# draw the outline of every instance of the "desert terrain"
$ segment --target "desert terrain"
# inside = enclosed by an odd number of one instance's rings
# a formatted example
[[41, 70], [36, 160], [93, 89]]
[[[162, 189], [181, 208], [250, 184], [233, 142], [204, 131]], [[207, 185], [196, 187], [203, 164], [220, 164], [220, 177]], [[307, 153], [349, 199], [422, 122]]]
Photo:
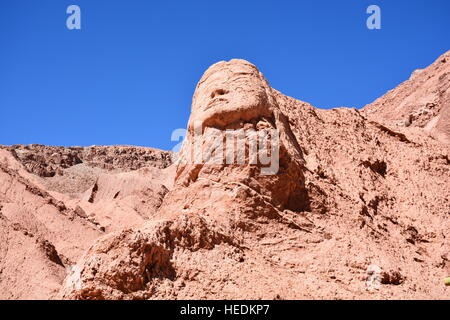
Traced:
[[[318, 109], [308, 103], [287, 96], [272, 88], [257, 67], [244, 60], [221, 61], [210, 67], [199, 82], [193, 97], [186, 139], [179, 153], [143, 147], [123, 146], [60, 147], [37, 145], [0, 146], [0, 299], [449, 299], [450, 289], [442, 281], [450, 272], [450, 50], [426, 68], [414, 71], [409, 79], [364, 108]], [[278, 132], [277, 171], [273, 174], [263, 174], [262, 169], [268, 164], [250, 162], [249, 153], [243, 152], [244, 163], [200, 163], [192, 161], [197, 123], [203, 137], [200, 148], [215, 148], [212, 142], [217, 135], [242, 130], [257, 133]], [[249, 144], [247, 137], [242, 142], [246, 148]]]

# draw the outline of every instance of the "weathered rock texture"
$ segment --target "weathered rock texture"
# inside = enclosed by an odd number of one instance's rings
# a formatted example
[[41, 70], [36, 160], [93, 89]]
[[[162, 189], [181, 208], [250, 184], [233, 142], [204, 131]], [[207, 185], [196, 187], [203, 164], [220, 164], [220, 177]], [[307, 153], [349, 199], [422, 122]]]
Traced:
[[390, 91], [385, 95], [363, 109], [364, 114], [369, 118], [379, 122], [385, 123], [393, 127], [417, 127], [428, 133], [433, 137], [444, 143], [450, 144], [450, 52], [447, 52], [438, 58], [432, 65], [425, 69], [418, 69], [412, 73], [410, 79], [406, 81], [396, 88]]
[[127, 147], [100, 147], [78, 148], [33, 146], [0, 147], [0, 299], [42, 299], [53, 298], [60, 288], [66, 273], [97, 238], [110, 231], [138, 225], [149, 219], [160, 205], [164, 196], [171, 184], [171, 168], [164, 169], [170, 162], [170, 153], [147, 148]]
[[[141, 155], [134, 159], [135, 152], [127, 148], [115, 162], [116, 147], [108, 147], [116, 166], [106, 167], [82, 153], [62, 152], [64, 161], [35, 161], [42, 153], [21, 159], [16, 152], [3, 151], [0, 202], [3, 206], [0, 220], [4, 226], [1, 236], [12, 240], [1, 242], [0, 249], [8, 255], [0, 260], [0, 286], [7, 289], [6, 298], [119, 299], [346, 299], [411, 298], [448, 299], [449, 290], [441, 280], [450, 273], [450, 170], [449, 147], [445, 139], [448, 99], [436, 98], [437, 110], [434, 129], [428, 132], [413, 125], [396, 126], [390, 119], [402, 118], [402, 107], [394, 117], [397, 103], [413, 98], [405, 90], [392, 106], [389, 93], [361, 111], [345, 108], [321, 111], [306, 103], [286, 96], [271, 88], [256, 67], [242, 59], [216, 63], [207, 70], [198, 85], [194, 95], [186, 139], [175, 163], [168, 167], [163, 153], [153, 150], [139, 152], [153, 156], [140, 163]], [[245, 136], [238, 151], [243, 153], [244, 163], [192, 162], [209, 147], [218, 152], [211, 157], [220, 159], [215, 137], [231, 131], [245, 130], [255, 135], [279, 133], [279, 169], [275, 175], [263, 174], [266, 163], [250, 161], [251, 136]], [[36, 213], [21, 214], [42, 204], [48, 204], [39, 219], [44, 228], [49, 223], [55, 226], [67, 220], [77, 226], [64, 238], [43, 231], [37, 227], [30, 234], [43, 235], [35, 242], [24, 240], [23, 226], [31, 225]], [[409, 80], [412, 95], [418, 92], [439, 92], [435, 97], [449, 97], [448, 83], [438, 61], [420, 74], [427, 74], [427, 79], [442, 78], [438, 88], [431, 88], [437, 84], [418, 78]], [[11, 266], [25, 254], [33, 263], [23, 264], [24, 272], [33, 272], [32, 268], [46, 271], [38, 276], [49, 281], [27, 282], [19, 278]], [[32, 180], [28, 200], [24, 203], [22, 191]], [[37, 167], [56, 174], [51, 176], [29, 169]], [[76, 239], [77, 248], [70, 248], [72, 234]], [[200, 130], [203, 139], [197, 144], [196, 130]]]

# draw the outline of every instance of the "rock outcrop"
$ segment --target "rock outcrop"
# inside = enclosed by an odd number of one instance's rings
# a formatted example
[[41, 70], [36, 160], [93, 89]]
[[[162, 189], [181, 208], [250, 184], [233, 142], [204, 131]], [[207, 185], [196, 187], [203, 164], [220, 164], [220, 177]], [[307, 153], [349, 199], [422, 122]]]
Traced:
[[0, 147], [0, 299], [48, 299], [56, 296], [68, 271], [96, 239], [110, 231], [138, 225], [149, 218], [151, 213], [159, 207], [170, 183], [171, 169], [164, 169], [170, 161], [170, 153], [148, 148], [122, 147], [101, 147], [79, 148], [47, 147], [34, 145], [26, 146]]
[[416, 127], [428, 133], [433, 137], [446, 144], [450, 144], [450, 52], [447, 52], [438, 58], [432, 65], [425, 69], [418, 69], [412, 73], [410, 79], [364, 108], [363, 112], [369, 119], [386, 124], [393, 127]]
[[[366, 118], [366, 110], [347, 109], [319, 110], [306, 103], [290, 98], [271, 88], [256, 67], [242, 59], [212, 65], [202, 78], [194, 95], [187, 136], [173, 168], [175, 174], [173, 182], [159, 207], [148, 221], [137, 227], [111, 233], [97, 240], [72, 269], [61, 290], [61, 297], [72, 299], [205, 299], [394, 298], [446, 298], [446, 289], [441, 280], [449, 271], [448, 255], [450, 244], [446, 235], [450, 225], [450, 163], [447, 145], [412, 127], [397, 127]], [[268, 147], [254, 151], [255, 141], [262, 141]]]
[[17, 145], [13, 146], [2, 146], [1, 148], [9, 151], [14, 155], [16, 159], [22, 163], [28, 172], [35, 174], [41, 177], [52, 177], [63, 174], [63, 170], [82, 163], [86, 164], [91, 167], [104, 169], [110, 171], [118, 170], [123, 171], [130, 171], [150, 166], [162, 169], [168, 167], [171, 163], [171, 153], [150, 148], [130, 146], [102, 146], [80, 147], [58, 147], [39, 145]]
[[186, 138], [178, 154], [147, 148], [120, 146], [73, 148], [39, 146], [41, 145], [0, 147], [0, 298], [11, 299], [303, 299], [445, 299], [449, 290], [441, 281], [450, 274], [450, 167], [448, 137], [449, 82], [447, 78], [449, 52], [428, 68], [414, 74], [411, 79], [362, 110], [346, 108], [319, 110], [307, 103], [286, 96], [271, 87], [255, 66], [244, 60], [220, 61], [205, 72], [194, 93]]

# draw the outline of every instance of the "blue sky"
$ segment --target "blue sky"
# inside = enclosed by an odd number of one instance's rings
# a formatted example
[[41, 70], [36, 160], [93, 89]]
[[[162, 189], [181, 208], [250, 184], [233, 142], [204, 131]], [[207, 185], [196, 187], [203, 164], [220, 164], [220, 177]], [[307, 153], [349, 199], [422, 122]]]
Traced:
[[[249, 1], [184, 0], [180, 1], [126, 0], [1, 0], [0, 5], [0, 144], [95, 145], [128, 144], [170, 149], [177, 143], [170, 141], [172, 130], [186, 127], [193, 92], [199, 79], [208, 66], [218, 61], [239, 58], [247, 59], [259, 67], [273, 87], [288, 95], [322, 108], [346, 106], [359, 108], [372, 101], [408, 78], [413, 70], [429, 65], [441, 54], [450, 49], [450, 0], [381, 0]], [[381, 7], [382, 30], [369, 30], [366, 26], [366, 8], [373, 3]], [[81, 30], [68, 30], [66, 26], [66, 9], [71, 3], [81, 7]]]

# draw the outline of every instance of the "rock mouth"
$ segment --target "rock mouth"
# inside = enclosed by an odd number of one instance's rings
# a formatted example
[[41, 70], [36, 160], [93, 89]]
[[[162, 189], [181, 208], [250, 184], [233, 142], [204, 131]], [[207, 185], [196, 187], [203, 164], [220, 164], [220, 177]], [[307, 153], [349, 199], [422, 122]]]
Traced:
[[222, 104], [226, 104], [230, 101], [224, 98], [214, 98], [214, 99], [210, 101], [204, 109], [205, 111], [211, 108], [212, 107], [216, 106], [222, 102], [224, 103]]

